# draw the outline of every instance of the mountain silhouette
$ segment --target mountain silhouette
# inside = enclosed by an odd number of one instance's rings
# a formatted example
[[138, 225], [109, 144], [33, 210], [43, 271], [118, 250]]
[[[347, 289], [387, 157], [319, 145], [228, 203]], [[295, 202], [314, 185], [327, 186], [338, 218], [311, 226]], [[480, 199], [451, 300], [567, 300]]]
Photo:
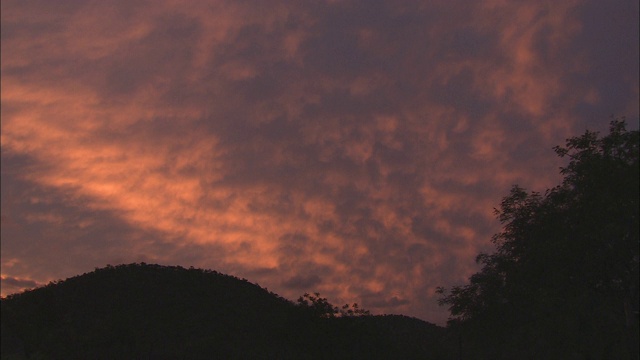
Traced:
[[38, 288], [3, 298], [1, 302], [2, 359], [447, 359], [447, 352], [445, 329], [418, 319], [399, 315], [323, 317], [303, 306], [283, 298], [246, 280], [208, 270], [140, 263], [107, 267]]

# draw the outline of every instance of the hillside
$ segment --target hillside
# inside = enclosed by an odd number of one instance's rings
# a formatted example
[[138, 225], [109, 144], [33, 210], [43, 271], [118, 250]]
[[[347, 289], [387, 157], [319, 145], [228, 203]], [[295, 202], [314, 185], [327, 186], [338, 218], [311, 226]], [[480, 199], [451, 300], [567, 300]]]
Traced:
[[142, 263], [107, 267], [33, 290], [3, 298], [1, 303], [2, 345], [2, 359], [44, 358], [65, 359], [305, 359], [373, 358], [436, 359], [447, 358], [443, 343], [444, 329], [417, 319], [403, 316], [371, 316], [324, 318], [316, 316], [309, 310], [245, 280], [208, 270], [150, 265]]

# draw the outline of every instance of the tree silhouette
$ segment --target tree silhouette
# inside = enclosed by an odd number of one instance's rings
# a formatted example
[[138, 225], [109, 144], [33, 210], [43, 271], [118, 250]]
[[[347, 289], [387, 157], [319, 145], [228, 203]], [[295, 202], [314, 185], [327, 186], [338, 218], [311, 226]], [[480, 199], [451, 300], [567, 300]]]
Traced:
[[321, 318], [330, 318], [334, 317], [339, 313], [339, 309], [328, 302], [327, 298], [322, 298], [318, 292], [312, 294], [306, 293], [297, 299], [298, 306], [303, 309], [304, 309], [314, 316]]
[[495, 212], [504, 229], [492, 238], [497, 250], [492, 254], [480, 254], [475, 261], [483, 265], [481, 271], [471, 276], [467, 285], [454, 287], [449, 291], [439, 287], [440, 305], [449, 305], [451, 329], [457, 329], [469, 351], [476, 351], [476, 358], [511, 358], [524, 356], [534, 358], [638, 358], [638, 298], [639, 196], [638, 131], [627, 131], [624, 119], [611, 121], [609, 134], [601, 138], [598, 133], [588, 131], [581, 136], [568, 139], [565, 147], [558, 146], [553, 149], [561, 157], [569, 157], [569, 165], [561, 169], [563, 183], [543, 193], [529, 192], [515, 185]]
[[323, 318], [343, 317], [364, 316], [370, 315], [369, 310], [361, 309], [357, 303], [353, 303], [352, 305], [346, 304], [339, 308], [331, 304], [327, 299], [320, 296], [320, 293], [316, 292], [312, 294], [305, 293], [297, 299], [297, 304], [300, 308], [304, 309], [316, 317]]

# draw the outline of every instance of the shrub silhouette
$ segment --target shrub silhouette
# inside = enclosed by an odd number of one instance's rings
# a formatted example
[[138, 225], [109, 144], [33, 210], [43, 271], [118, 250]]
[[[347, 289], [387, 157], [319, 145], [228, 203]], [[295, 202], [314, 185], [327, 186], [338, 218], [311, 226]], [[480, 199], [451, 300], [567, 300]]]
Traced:
[[297, 299], [297, 303], [300, 308], [316, 317], [327, 318], [353, 316], [367, 316], [371, 314], [368, 310], [360, 309], [357, 303], [353, 303], [352, 305], [346, 304], [339, 308], [329, 303], [327, 299], [320, 296], [320, 293], [317, 292], [312, 295], [306, 293]]

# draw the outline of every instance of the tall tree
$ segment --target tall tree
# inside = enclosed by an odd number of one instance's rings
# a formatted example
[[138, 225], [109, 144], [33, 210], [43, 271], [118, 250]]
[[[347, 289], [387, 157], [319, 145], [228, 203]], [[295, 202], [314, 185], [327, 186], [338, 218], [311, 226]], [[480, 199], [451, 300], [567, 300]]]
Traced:
[[454, 287], [448, 291], [440, 287], [440, 304], [450, 306], [450, 328], [459, 332], [464, 350], [473, 351], [476, 358], [631, 358], [638, 359], [638, 329], [639, 189], [639, 131], [627, 131], [624, 119], [611, 121], [609, 134], [601, 138], [597, 132], [588, 131], [581, 136], [568, 139], [564, 147], [553, 148], [558, 155], [569, 159], [568, 166], [561, 168], [563, 183], [543, 193], [528, 192], [516, 185], [502, 201], [496, 215], [503, 225], [503, 230], [492, 238], [497, 250], [491, 254], [480, 254], [476, 259], [482, 266], [481, 271], [471, 276], [467, 285]]

